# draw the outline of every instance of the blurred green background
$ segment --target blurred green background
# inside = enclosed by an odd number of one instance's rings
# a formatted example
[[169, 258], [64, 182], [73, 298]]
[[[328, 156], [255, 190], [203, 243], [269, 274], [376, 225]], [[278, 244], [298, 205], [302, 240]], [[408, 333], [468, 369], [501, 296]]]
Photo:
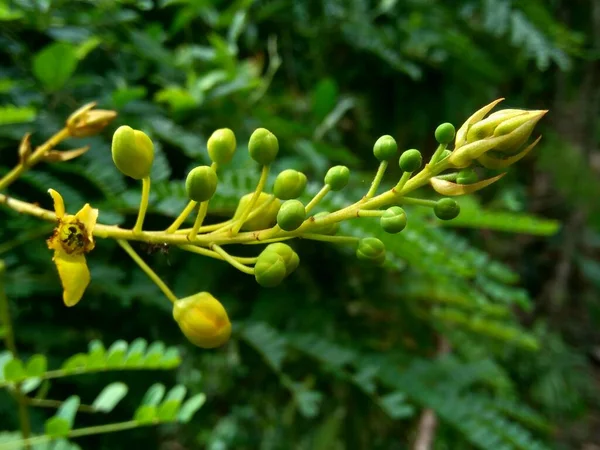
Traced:
[[[146, 131], [157, 144], [148, 228], [164, 229], [187, 203], [182, 179], [193, 166], [207, 162], [206, 140], [216, 128], [229, 127], [236, 132], [239, 151], [223, 175], [208, 218], [213, 222], [233, 213], [238, 197], [254, 189], [259, 170], [244, 150], [252, 130], [264, 126], [278, 135], [281, 151], [272, 173], [289, 167], [307, 172], [313, 192], [331, 164], [347, 164], [352, 170], [351, 186], [322, 205], [332, 210], [357, 199], [365, 193], [377, 167], [371, 148], [379, 135], [393, 134], [401, 149], [417, 147], [429, 156], [435, 148], [434, 128], [447, 120], [459, 126], [473, 111], [501, 96], [505, 107], [551, 110], [537, 129], [545, 136], [532, 154], [516, 165], [502, 181], [464, 201], [461, 221], [446, 227], [424, 208], [408, 208], [409, 227], [398, 236], [383, 236], [375, 219], [353, 221], [342, 230], [356, 236], [376, 235], [385, 240], [389, 255], [385, 269], [359, 265], [351, 249], [317, 242], [294, 242], [302, 265], [282, 286], [267, 290], [226, 264], [174, 249], [150, 255], [136, 247], [180, 297], [207, 289], [224, 303], [234, 324], [234, 339], [220, 350], [204, 351], [187, 344], [172, 319], [169, 302], [112, 241], [100, 241], [88, 258], [93, 280], [79, 306], [64, 308], [59, 283], [45, 241], [53, 226], [0, 208], [0, 256], [7, 264], [7, 289], [22, 354], [46, 353], [54, 366], [99, 338], [107, 347], [117, 339], [144, 338], [182, 347], [183, 364], [174, 372], [121, 372], [75, 377], [52, 383], [50, 397], [63, 399], [76, 392], [87, 403], [110, 381], [125, 381], [131, 391], [110, 417], [126, 421], [150, 384], [183, 382], [191, 393], [205, 392], [209, 400], [191, 424], [137, 430], [76, 441], [84, 449], [330, 450], [415, 448], [423, 411], [432, 410], [438, 420], [431, 449], [600, 449], [600, 405], [598, 387], [600, 356], [600, 210], [599, 206], [600, 2], [556, 0], [402, 0], [241, 0], [233, 1], [183, 0], [0, 1], [0, 172], [7, 172], [17, 161], [18, 140], [28, 131], [37, 145], [57, 130], [72, 111], [90, 100], [120, 115], [100, 136], [65, 143], [62, 148], [91, 144], [91, 151], [69, 163], [39, 165], [10, 187], [8, 194], [52, 208], [47, 188], [59, 190], [72, 213], [88, 202], [99, 208], [102, 223], [134, 225], [141, 186], [122, 176], [111, 163], [110, 136], [123, 123]], [[18, 430], [16, 407], [6, 392], [0, 392], [0, 431]], [[51, 410], [32, 410], [33, 431], [40, 431]], [[106, 417], [79, 414], [79, 427], [105, 423]], [[395, 166], [385, 181], [396, 181], [400, 171]], [[440, 355], [440, 341], [451, 349]]]

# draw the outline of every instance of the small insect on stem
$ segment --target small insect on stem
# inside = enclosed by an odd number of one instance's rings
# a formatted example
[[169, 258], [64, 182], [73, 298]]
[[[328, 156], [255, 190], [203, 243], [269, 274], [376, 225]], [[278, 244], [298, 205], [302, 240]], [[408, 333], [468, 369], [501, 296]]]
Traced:
[[170, 248], [169, 244], [165, 243], [141, 243], [140, 246], [141, 249], [146, 252], [147, 255], [152, 255], [158, 253], [167, 256], [167, 262], [170, 267], [170, 261], [168, 258]]

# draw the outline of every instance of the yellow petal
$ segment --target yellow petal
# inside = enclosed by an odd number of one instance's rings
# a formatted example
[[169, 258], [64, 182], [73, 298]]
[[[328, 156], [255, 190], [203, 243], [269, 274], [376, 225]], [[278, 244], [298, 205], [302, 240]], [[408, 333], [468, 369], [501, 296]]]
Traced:
[[95, 227], [97, 221], [98, 215], [98, 209], [91, 208], [89, 204], [86, 203], [82, 208], [76, 215], [76, 218], [84, 225], [89, 238], [93, 241], [93, 231]]
[[488, 186], [507, 174], [503, 173], [495, 177], [470, 184], [458, 184], [445, 180], [434, 177], [430, 179], [430, 184], [437, 193], [447, 196], [458, 196], [468, 194], [470, 194]]
[[87, 266], [85, 257], [82, 255], [70, 255], [62, 251], [56, 251], [54, 257], [54, 261], [57, 267], [63, 288], [63, 300], [66, 306], [70, 307], [76, 305], [80, 300], [91, 279], [89, 270]]
[[65, 214], [65, 208], [63, 199], [61, 195], [56, 191], [52, 189], [49, 189], [48, 191], [52, 197], [54, 201], [54, 208], [57, 218], [61, 219]]

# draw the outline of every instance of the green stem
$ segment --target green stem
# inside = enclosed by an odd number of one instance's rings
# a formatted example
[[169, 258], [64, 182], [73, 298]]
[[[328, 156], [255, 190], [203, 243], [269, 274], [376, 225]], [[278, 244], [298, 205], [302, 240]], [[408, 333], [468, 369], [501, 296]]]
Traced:
[[430, 161], [429, 165], [436, 165], [444, 151], [447, 147], [447, 144], [439, 144]]
[[[252, 211], [247, 217], [246, 222], [247, 222], [257, 216], [270, 206], [276, 199], [275, 195], [271, 195], [269, 199], [264, 202], [257, 208]], [[221, 224], [217, 227], [211, 226], [214, 231], [212, 231], [211, 235], [215, 235], [223, 233], [227, 233], [228, 231], [236, 221], [231, 220]]]
[[314, 234], [306, 233], [308, 234], [303, 234], [298, 238], [304, 239], [320, 241], [333, 243], [348, 244], [354, 244], [358, 242], [359, 238], [351, 236], [331, 236], [319, 234]]
[[388, 161], [382, 161], [380, 164], [375, 177], [368, 192], [365, 197], [365, 199], [369, 199], [374, 196], [382, 180], [386, 170], [388, 166]]
[[195, 239], [202, 224], [206, 216], [208, 209], [208, 201], [203, 201], [200, 205], [198, 213], [192, 229], [188, 235], [189, 239], [191, 240]]
[[326, 184], [313, 198], [306, 206], [305, 209], [307, 215], [323, 198], [324, 198], [331, 189], [331, 186]]
[[[14, 335], [14, 329], [10, 313], [10, 309], [4, 287], [4, 281], [5, 267], [4, 262], [0, 260], [0, 318], [5, 328], [4, 335], [4, 341], [6, 348], [10, 351], [14, 358], [18, 358], [16, 343]], [[31, 427], [29, 413], [24, 395], [21, 390], [21, 383], [16, 383], [14, 392], [18, 407], [18, 414], [21, 433], [23, 439], [28, 439], [31, 433]], [[29, 443], [25, 443], [25, 448], [29, 450], [31, 447]]]
[[359, 217], [381, 217], [385, 212], [386, 211], [380, 210], [364, 210], [362, 209], [357, 211], [356, 216]]
[[121, 240], [117, 240], [118, 243], [140, 267], [148, 276], [161, 290], [170, 301], [175, 303], [178, 299], [174, 294], [162, 280], [142, 259], [135, 251], [127, 241]]
[[265, 186], [267, 181], [269, 172], [270, 166], [263, 166], [258, 184], [252, 197], [250, 201], [243, 212], [238, 220], [234, 224], [231, 229], [231, 233], [234, 237], [238, 233], [243, 225], [246, 221], [249, 215], [257, 201]]
[[172, 224], [165, 230], [167, 233], [171, 233], [176, 232], [196, 206], [197, 202], [190, 200], [188, 204]]
[[[183, 250], [220, 260], [226, 260], [220, 254], [212, 250], [202, 247], [195, 246], [189, 245], [179, 246]], [[237, 261], [242, 264], [254, 264], [258, 257], [237, 257], [231, 255], [231, 257]]]
[[401, 177], [401, 178], [394, 188], [395, 191], [401, 191], [410, 178], [412, 174], [413, 173], [408, 172], [404, 172]]
[[27, 170], [39, 162], [51, 149], [70, 136], [70, 132], [67, 128], [63, 128], [46, 141], [45, 143], [38, 147], [24, 163], [19, 164], [3, 177], [0, 180], [0, 191], [3, 190], [15, 181]]
[[133, 234], [138, 234], [142, 232], [143, 223], [147, 210], [149, 199], [150, 190], [151, 184], [150, 177], [148, 176], [142, 179], [143, 184], [142, 187], [142, 195], [137, 220], [133, 229]]
[[254, 269], [242, 264], [230, 255], [223, 249], [219, 246], [215, 244], [211, 246], [214, 251], [223, 257], [223, 259], [229, 263], [234, 267], [243, 272], [250, 275], [254, 275]]
[[[95, 426], [71, 430], [66, 437], [71, 438], [76, 438], [85, 436], [115, 432], [128, 430], [144, 426], [148, 426], [159, 425], [165, 421], [155, 420], [148, 423], [143, 423], [133, 420], [131, 421], [123, 422], [105, 425]], [[48, 435], [41, 435], [29, 439], [10, 442], [4, 444], [0, 444], [0, 450], [17, 450], [24, 444], [28, 446], [43, 443], [53, 440], [54, 438]]]
[[404, 205], [416, 205], [420, 206], [433, 207], [436, 205], [436, 201], [424, 199], [407, 197], [402, 197], [398, 202]]

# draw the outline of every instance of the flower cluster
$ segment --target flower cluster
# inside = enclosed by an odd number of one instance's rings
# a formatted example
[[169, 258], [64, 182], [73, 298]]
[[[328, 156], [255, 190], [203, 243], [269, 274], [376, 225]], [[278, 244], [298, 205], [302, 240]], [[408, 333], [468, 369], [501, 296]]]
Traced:
[[[321, 189], [308, 201], [303, 201], [308, 178], [306, 174], [292, 169], [285, 169], [277, 175], [272, 186], [267, 185], [271, 165], [279, 153], [279, 142], [275, 134], [264, 128], [255, 129], [248, 140], [248, 154], [260, 166], [261, 174], [255, 189], [240, 198], [236, 210], [230, 219], [216, 224], [204, 225], [210, 202], [219, 189], [219, 175], [232, 159], [237, 147], [237, 140], [233, 131], [226, 128], [216, 130], [207, 141], [207, 152], [213, 164], [196, 166], [188, 174], [184, 183], [189, 202], [170, 226], [164, 231], [145, 231], [144, 223], [151, 187], [151, 170], [154, 159], [154, 144], [147, 134], [124, 124], [113, 133], [112, 156], [115, 165], [124, 175], [142, 182], [142, 193], [136, 224], [131, 230], [96, 223], [99, 211], [87, 204], [74, 215], [67, 214], [60, 194], [51, 189], [56, 214], [34, 207], [23, 209], [44, 218], [53, 217], [58, 223], [48, 245], [54, 252], [54, 259], [64, 291], [63, 298], [66, 306], [73, 306], [80, 300], [91, 279], [84, 256], [94, 248], [94, 235], [115, 239], [161, 289], [173, 304], [173, 317], [188, 340], [201, 348], [215, 348], [226, 342], [231, 334], [231, 325], [226, 311], [217, 299], [205, 291], [179, 299], [127, 243], [132, 240], [177, 246], [184, 250], [224, 261], [241, 271], [253, 276], [259, 285], [269, 288], [279, 284], [293, 273], [300, 264], [300, 257], [287, 241], [298, 238], [354, 245], [358, 260], [377, 265], [385, 264], [386, 252], [384, 243], [375, 236], [361, 238], [339, 235], [340, 223], [357, 217], [378, 220], [383, 232], [393, 234], [403, 232], [409, 220], [403, 206], [412, 204], [430, 207], [435, 216], [442, 220], [452, 220], [460, 214], [459, 204], [451, 197], [472, 193], [500, 179], [504, 173], [479, 181], [479, 173], [488, 170], [502, 170], [524, 157], [539, 142], [539, 138], [526, 145], [535, 126], [547, 111], [508, 109], [488, 114], [502, 100], [497, 100], [475, 112], [457, 131], [451, 123], [440, 124], [434, 132], [439, 146], [426, 164], [420, 150], [408, 149], [399, 154], [397, 142], [389, 135], [381, 136], [372, 147], [374, 156], [380, 163], [367, 193], [355, 202], [336, 211], [316, 211], [324, 198], [344, 189], [350, 183], [351, 173], [347, 166], [333, 166], [326, 172]], [[87, 136], [103, 129], [115, 116], [112, 112], [93, 109], [88, 104], [69, 118], [65, 133], [74, 137]], [[241, 257], [230, 254], [225, 247], [231, 244], [249, 244], [259, 242], [266, 245], [256, 257]], [[56, 139], [42, 151], [28, 152], [28, 136], [20, 151], [24, 168], [49, 155]], [[389, 164], [395, 160], [403, 173], [390, 189], [377, 193]], [[444, 197], [434, 200], [409, 197], [414, 190], [428, 185]], [[181, 228], [191, 214], [194, 224], [187, 228]], [[0, 181], [0, 190], [13, 180], [5, 178]]]

